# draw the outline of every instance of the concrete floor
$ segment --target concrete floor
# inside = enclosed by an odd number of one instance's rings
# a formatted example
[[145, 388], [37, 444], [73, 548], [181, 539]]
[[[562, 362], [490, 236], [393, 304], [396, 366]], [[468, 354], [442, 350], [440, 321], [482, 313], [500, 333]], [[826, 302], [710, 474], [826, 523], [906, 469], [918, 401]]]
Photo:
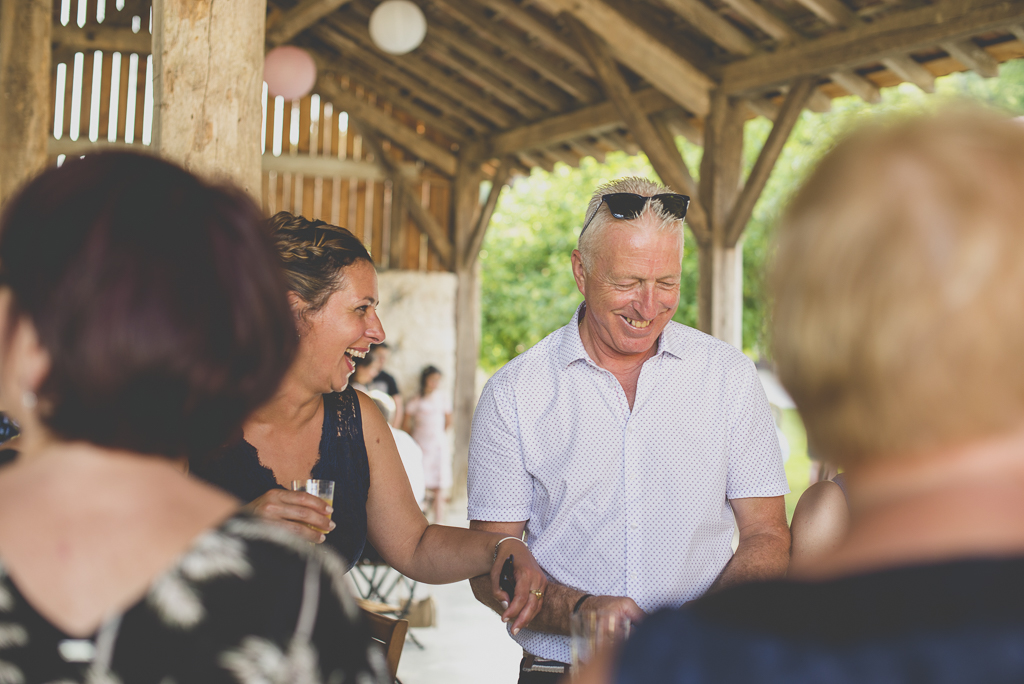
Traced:
[[[463, 582], [426, 588], [434, 597], [437, 614], [437, 626], [428, 628], [415, 628], [410, 630], [424, 647], [420, 649], [410, 640], [406, 641], [399, 667], [398, 676], [403, 684], [515, 684], [518, 678], [518, 667], [523, 651], [508, 635], [504, 625], [498, 616], [476, 600], [467, 581]], [[448, 525], [467, 527], [465, 502], [451, 505], [446, 521]]]

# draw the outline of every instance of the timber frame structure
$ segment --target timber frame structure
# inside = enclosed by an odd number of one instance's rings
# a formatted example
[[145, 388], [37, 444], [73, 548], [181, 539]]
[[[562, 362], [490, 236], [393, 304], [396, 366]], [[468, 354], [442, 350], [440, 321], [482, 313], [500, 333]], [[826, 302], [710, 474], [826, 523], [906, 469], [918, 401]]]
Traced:
[[[317, 108], [295, 108], [307, 125], [347, 112], [347, 141], [304, 132], [289, 156], [262, 155], [264, 208], [291, 206], [277, 183], [281, 174], [303, 175], [307, 180], [348, 178], [383, 183], [363, 216], [347, 206], [349, 220], [363, 222], [381, 266], [445, 270], [457, 273], [456, 486], [464, 482], [478, 351], [477, 257], [501, 189], [514, 175], [594, 156], [600, 162], [609, 151], [645, 152], [664, 184], [693, 197], [687, 222], [700, 251], [699, 327], [740, 346], [742, 233], [782, 148], [803, 109], [827, 110], [833, 97], [851, 95], [877, 103], [881, 88], [907, 81], [931, 93], [936, 77], [964, 69], [995, 77], [1000, 62], [1024, 56], [1024, 0], [432, 0], [415, 0], [425, 12], [429, 29], [424, 44], [405, 56], [385, 55], [371, 41], [366, 23], [378, 0], [250, 0], [260, 6], [266, 49], [288, 43], [308, 49], [318, 61]], [[151, 0], [109, 0], [106, 21], [73, 22], [61, 16], [61, 0], [0, 0], [0, 85], [8, 98], [15, 69], [45, 71], [52, 109], [57, 65], [93, 51], [148, 55], [157, 43], [146, 30]], [[42, 104], [26, 95], [16, 105], [0, 106], [6, 160], [0, 161], [0, 180], [10, 189], [29, 144], [10, 145], [14, 119], [28, 131]], [[757, 115], [774, 120], [774, 126], [750, 174], [742, 178], [743, 122]], [[674, 141], [679, 135], [705, 148], [697, 183]], [[94, 143], [53, 139], [48, 132], [50, 161], [58, 154], [84, 154]], [[17, 46], [19, 30], [52, 43], [52, 55]], [[48, 27], [29, 6], [47, 5]], [[162, 8], [185, 0], [155, 0]], [[480, 195], [483, 180], [491, 181], [489, 194]]]

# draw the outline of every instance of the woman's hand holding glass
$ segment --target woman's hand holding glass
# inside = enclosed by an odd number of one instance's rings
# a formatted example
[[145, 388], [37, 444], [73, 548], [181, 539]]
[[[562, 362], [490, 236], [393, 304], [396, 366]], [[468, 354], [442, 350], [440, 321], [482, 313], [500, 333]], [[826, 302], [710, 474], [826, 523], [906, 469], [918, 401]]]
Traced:
[[[541, 609], [548, 581], [545, 574], [523, 541], [513, 538], [507, 538], [498, 543], [496, 558], [490, 573], [493, 595], [506, 608], [501, 616], [503, 622], [512, 622], [512, 633], [515, 634], [528, 625]], [[510, 554], [514, 556], [515, 591], [511, 603], [506, 592], [500, 588], [499, 581], [503, 565]]]
[[303, 539], [313, 543], [322, 543], [327, 536], [319, 530], [332, 531], [336, 525], [331, 519], [333, 508], [325, 501], [309, 493], [279, 489], [272, 489], [243, 507], [247, 511], [285, 527]]

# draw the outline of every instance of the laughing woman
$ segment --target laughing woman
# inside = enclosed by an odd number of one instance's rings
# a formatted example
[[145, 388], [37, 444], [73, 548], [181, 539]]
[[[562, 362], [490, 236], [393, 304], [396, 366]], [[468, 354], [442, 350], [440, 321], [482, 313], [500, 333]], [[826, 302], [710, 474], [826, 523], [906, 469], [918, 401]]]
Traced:
[[[353, 563], [360, 557], [367, 537], [387, 563], [411, 579], [432, 584], [448, 583], [490, 573], [496, 598], [507, 600], [497, 581], [504, 558], [515, 553], [517, 593], [502, 617], [516, 629], [525, 626], [539, 610], [547, 578], [521, 540], [494, 534], [428, 524], [418, 506], [388, 426], [371, 400], [348, 385], [354, 359], [385, 340], [384, 330], [375, 310], [378, 302], [377, 279], [371, 257], [361, 242], [345, 229], [280, 212], [270, 220], [270, 229], [284, 268], [299, 341], [297, 356], [274, 397], [248, 419], [243, 427], [243, 437], [215, 462], [194, 468], [196, 473], [241, 498], [252, 512], [279, 522], [309, 541], [330, 544]], [[334, 509], [312, 495], [287, 490], [291, 481], [311, 478], [335, 480]]]

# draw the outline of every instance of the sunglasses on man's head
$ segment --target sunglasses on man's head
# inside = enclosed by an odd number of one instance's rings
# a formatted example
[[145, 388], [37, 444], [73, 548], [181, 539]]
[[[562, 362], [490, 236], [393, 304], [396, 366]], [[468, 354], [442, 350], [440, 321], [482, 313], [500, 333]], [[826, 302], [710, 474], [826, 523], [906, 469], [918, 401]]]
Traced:
[[[678, 220], [684, 220], [688, 207], [690, 197], [682, 194], [670, 193], [659, 194], [649, 197], [633, 193], [615, 193], [602, 195], [602, 202], [607, 204], [611, 215], [615, 218], [621, 220], [631, 220], [637, 218], [650, 200], [658, 200], [669, 215]], [[581, 234], [585, 231], [598, 212], [599, 208], [587, 221], [584, 225]]]

